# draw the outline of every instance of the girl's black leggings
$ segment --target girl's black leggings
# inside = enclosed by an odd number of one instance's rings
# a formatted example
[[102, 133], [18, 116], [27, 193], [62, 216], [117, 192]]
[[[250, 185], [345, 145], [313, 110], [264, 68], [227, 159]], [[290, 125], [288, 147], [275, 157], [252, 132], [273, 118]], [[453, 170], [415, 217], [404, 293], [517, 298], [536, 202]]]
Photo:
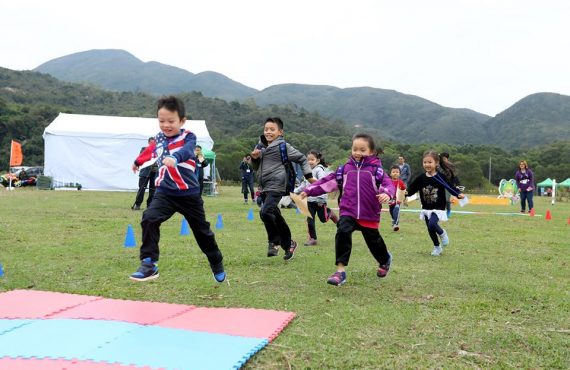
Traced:
[[430, 237], [432, 241], [434, 246], [436, 246], [440, 245], [439, 239], [438, 236], [439, 235], [443, 234], [443, 229], [438, 225], [439, 220], [438, 216], [434, 213], [433, 212], [428, 220], [428, 216], [424, 216], [424, 218], [428, 231]]

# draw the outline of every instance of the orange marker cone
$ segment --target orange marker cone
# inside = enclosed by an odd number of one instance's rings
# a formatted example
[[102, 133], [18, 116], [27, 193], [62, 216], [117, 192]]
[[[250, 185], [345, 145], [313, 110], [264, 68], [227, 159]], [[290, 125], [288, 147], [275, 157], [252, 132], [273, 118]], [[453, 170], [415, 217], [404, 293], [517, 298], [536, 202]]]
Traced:
[[545, 218], [546, 220], [550, 220], [552, 219], [550, 210], [548, 210], [547, 209]]
[[569, 216], [567, 223], [569, 226], [570, 224], [570, 218]]
[[535, 215], [535, 210], [536, 209], [532, 208], [529, 213], [529, 216], [534, 217]]

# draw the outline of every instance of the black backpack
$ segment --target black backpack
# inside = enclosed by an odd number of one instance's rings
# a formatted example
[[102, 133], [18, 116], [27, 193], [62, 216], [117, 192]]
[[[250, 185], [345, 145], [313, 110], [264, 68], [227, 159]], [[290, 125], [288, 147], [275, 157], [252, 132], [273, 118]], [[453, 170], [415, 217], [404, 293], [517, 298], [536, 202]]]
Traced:
[[295, 189], [297, 175], [295, 169], [293, 165], [288, 158], [287, 151], [286, 142], [281, 142], [279, 145], [279, 149], [281, 157], [282, 162], [285, 167], [286, 173], [286, 187], [284, 195], [287, 195]]

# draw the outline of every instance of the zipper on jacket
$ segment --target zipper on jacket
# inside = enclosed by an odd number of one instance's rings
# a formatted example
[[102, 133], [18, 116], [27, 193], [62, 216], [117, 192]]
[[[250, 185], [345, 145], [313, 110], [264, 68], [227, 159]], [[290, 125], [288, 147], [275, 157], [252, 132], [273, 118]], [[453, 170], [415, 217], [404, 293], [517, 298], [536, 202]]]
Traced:
[[360, 173], [361, 167], [357, 166], [357, 219], [360, 219]]

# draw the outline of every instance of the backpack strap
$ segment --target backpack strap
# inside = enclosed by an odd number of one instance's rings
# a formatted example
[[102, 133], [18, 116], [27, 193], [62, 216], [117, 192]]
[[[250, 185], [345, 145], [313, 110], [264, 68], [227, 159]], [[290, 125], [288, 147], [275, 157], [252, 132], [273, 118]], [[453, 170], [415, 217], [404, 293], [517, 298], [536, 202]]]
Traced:
[[285, 164], [289, 162], [287, 152], [286, 142], [284, 141], [279, 144], [279, 149], [281, 157], [282, 163]]
[[376, 184], [377, 188], [380, 188], [381, 185], [383, 180], [384, 175], [384, 171], [382, 167], [383, 166], [376, 166], [375, 177]]
[[335, 176], [339, 193], [338, 199], [340, 200], [341, 196], [342, 196], [343, 184], [344, 165], [340, 165], [337, 169], [335, 173]]

